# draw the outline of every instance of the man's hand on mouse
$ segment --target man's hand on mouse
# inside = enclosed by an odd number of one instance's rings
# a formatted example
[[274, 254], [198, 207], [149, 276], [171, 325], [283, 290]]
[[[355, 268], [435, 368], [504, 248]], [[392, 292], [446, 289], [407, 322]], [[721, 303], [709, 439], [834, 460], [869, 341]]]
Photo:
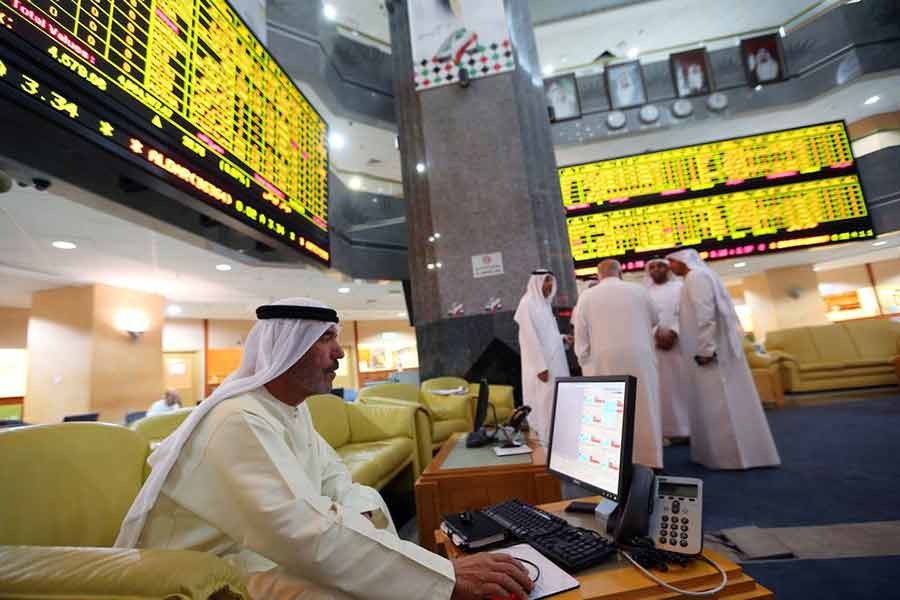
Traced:
[[479, 553], [452, 560], [456, 581], [451, 600], [479, 600], [492, 597], [526, 599], [533, 585], [526, 569], [520, 562], [507, 554], [497, 553]]

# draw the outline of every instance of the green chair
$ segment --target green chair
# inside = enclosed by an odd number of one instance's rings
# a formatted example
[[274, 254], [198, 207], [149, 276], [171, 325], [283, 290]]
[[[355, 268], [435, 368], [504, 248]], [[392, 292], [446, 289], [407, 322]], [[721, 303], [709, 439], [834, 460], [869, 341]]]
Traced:
[[469, 382], [461, 378], [455, 377], [440, 377], [423, 381], [420, 389], [423, 404], [427, 405], [435, 415], [433, 442], [439, 446], [455, 432], [467, 432], [472, 430], [474, 417], [474, 404], [477, 399], [477, 388], [474, 398], [470, 392]]
[[63, 423], [23, 427], [0, 432], [0, 513], [6, 516], [0, 520], [0, 598], [107, 600], [161, 599], [234, 600], [248, 598], [240, 572], [234, 566], [210, 553], [196, 551], [112, 549], [122, 521], [143, 482], [149, 446], [144, 438], [123, 426], [101, 423]]
[[173, 432], [189, 415], [193, 409], [193, 407], [179, 409], [169, 413], [147, 416], [131, 423], [130, 428], [135, 431], [145, 439], [152, 449]]

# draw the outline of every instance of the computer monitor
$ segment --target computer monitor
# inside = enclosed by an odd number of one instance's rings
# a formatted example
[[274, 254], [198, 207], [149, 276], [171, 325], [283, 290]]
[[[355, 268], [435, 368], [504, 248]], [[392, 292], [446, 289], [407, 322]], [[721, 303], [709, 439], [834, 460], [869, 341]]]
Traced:
[[586, 488], [615, 502], [621, 502], [627, 495], [631, 476], [636, 380], [633, 376], [600, 376], [596, 377], [573, 377], [556, 379], [555, 395], [548, 455], [548, 470], [560, 478]]
[[97, 421], [100, 413], [84, 413], [80, 414], [67, 415], [63, 417], [63, 422], [90, 421]]
[[486, 379], [482, 379], [479, 385], [479, 390], [473, 424], [473, 431], [478, 431], [483, 427], [487, 416], [489, 401], [489, 385]]

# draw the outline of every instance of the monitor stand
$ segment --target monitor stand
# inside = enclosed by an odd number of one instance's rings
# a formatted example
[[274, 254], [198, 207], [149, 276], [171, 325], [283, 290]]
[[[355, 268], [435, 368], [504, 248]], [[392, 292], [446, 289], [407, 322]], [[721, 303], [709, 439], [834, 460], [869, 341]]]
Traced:
[[483, 427], [475, 431], [468, 433], [466, 437], [466, 447], [470, 448], [481, 447], [485, 446], [491, 443], [495, 440], [495, 435], [487, 433], [486, 429]]
[[609, 521], [612, 514], [618, 507], [618, 503], [605, 498], [598, 503], [594, 513], [595, 520], [600, 526], [600, 531], [609, 531]]

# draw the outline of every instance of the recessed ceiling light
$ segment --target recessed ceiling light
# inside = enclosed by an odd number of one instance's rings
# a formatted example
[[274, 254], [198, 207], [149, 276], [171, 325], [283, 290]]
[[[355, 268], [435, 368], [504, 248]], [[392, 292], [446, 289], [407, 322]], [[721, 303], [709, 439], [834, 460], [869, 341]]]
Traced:
[[332, 5], [327, 3], [323, 5], [323, 16], [327, 19], [331, 21], [336, 20], [337, 16], [337, 9]]
[[231, 265], [222, 263], [224, 264], [218, 264], [215, 266], [216, 270], [224, 272], [232, 270], [232, 269]]
[[435, 239], [439, 239], [441, 238], [441, 234], [437, 232], [433, 234]]
[[883, 246], [887, 244], [887, 241], [881, 240], [873, 243], [872, 246], [876, 247]]
[[346, 139], [342, 133], [335, 131], [330, 133], [328, 139], [330, 148], [335, 149], [340, 149], [344, 147], [346, 143]]
[[355, 176], [350, 179], [349, 183], [349, 187], [353, 190], [359, 190], [363, 188], [363, 183], [360, 177]]
[[425, 172], [426, 168], [425, 164], [421, 162], [418, 162], [416, 166], [416, 171], [421, 174]]
[[77, 248], [77, 244], [67, 241], [54, 241], [51, 245], [55, 248], [65, 250], [71, 250]]
[[542, 69], [542, 74], [545, 76], [549, 76], [553, 74], [554, 72], [554, 66], [552, 65], [545, 65]]
[[348, 287], [342, 287], [337, 289], [338, 293], [345, 294], [351, 293], [350, 292], [350, 288]]
[[176, 316], [182, 314], [183, 310], [181, 306], [175, 305], [169, 305], [166, 309], [166, 314], [169, 316]]
[[747, 266], [747, 263], [745, 262], [738, 262], [733, 265], [736, 268], [742, 268]]
[[874, 95], [865, 100], [864, 103], [866, 105], [871, 105], [876, 103], [880, 100], [880, 96], [878, 95]]

